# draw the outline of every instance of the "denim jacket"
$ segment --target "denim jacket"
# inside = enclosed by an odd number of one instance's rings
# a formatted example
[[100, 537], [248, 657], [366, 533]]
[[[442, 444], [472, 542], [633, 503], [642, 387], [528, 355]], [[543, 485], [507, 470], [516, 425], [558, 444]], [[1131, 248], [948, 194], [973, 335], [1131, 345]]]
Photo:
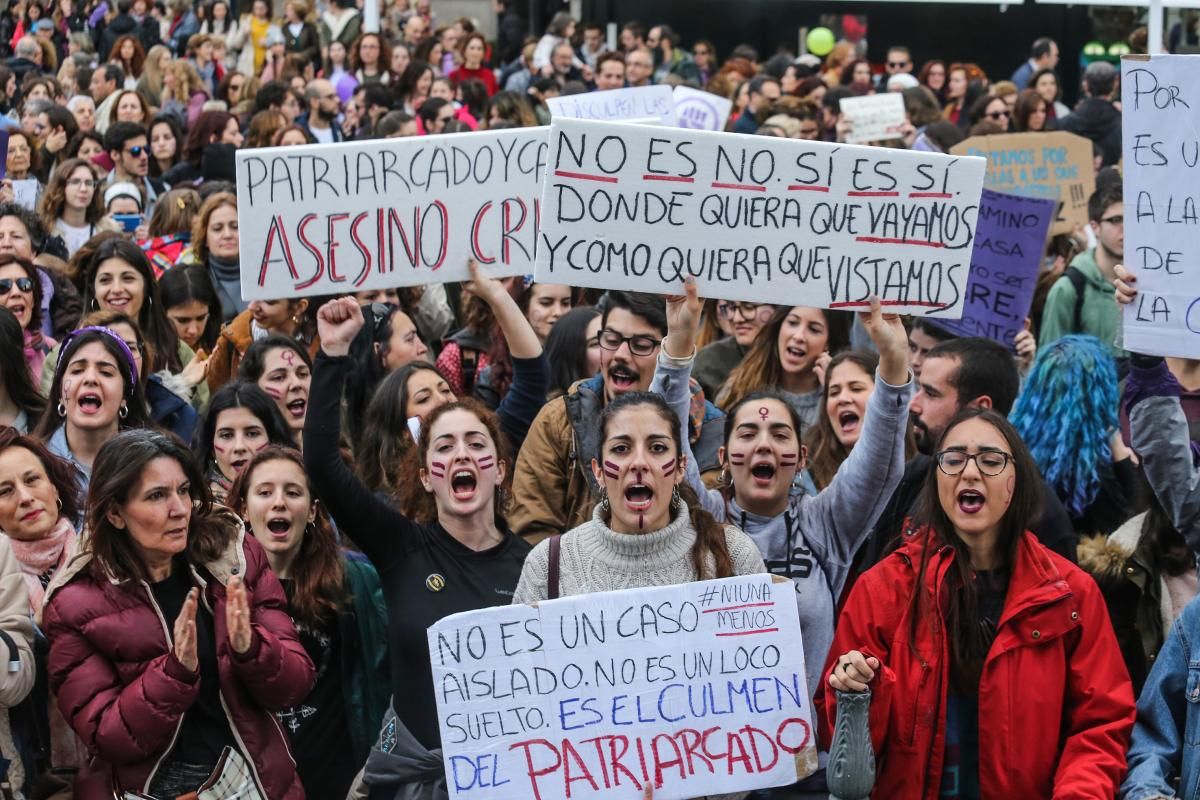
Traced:
[[[1200, 598], [1188, 605], [1173, 625], [1170, 634], [1149, 674], [1137, 704], [1137, 717], [1127, 761], [1129, 772], [1120, 792], [1123, 800], [1148, 800], [1152, 798], [1200, 798]], [[1177, 778], [1179, 791], [1173, 789]]]

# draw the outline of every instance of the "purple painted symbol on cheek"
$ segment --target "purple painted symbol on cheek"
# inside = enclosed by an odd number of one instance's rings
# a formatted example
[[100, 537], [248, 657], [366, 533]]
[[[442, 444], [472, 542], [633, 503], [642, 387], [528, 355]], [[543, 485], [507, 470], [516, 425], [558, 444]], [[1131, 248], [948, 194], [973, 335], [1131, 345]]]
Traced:
[[606, 476], [613, 479], [619, 479], [620, 475], [620, 471], [619, 466], [610, 461], [606, 460], [603, 463], [603, 471]]
[[798, 453], [785, 453], [780, 455], [780, 466], [796, 466], [798, 462]]
[[213, 448], [215, 452], [223, 454], [227, 451], [227, 448], [222, 447], [214, 443]]
[[673, 458], [662, 465], [662, 471], [664, 476], [669, 476], [675, 471], [677, 463], [677, 458]]
[[495, 462], [493, 457], [489, 455], [480, 457], [475, 461], [480, 470], [484, 470], [492, 468]]
[[444, 478], [446, 466], [443, 462], [437, 462], [435, 461], [430, 463], [430, 474], [436, 478]]
[[745, 460], [746, 458], [745, 454], [731, 453], [729, 456], [730, 462], [731, 464], [740, 466], [745, 464]]

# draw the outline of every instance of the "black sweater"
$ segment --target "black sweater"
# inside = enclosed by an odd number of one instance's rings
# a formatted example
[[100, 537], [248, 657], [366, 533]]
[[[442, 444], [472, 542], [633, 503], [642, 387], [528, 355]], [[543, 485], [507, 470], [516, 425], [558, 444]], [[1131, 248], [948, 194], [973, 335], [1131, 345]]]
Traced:
[[426, 629], [441, 618], [463, 611], [510, 604], [530, 546], [503, 527], [504, 541], [489, 550], [475, 552], [454, 539], [439, 523], [420, 525], [411, 521], [366, 488], [343, 462], [338, 448], [341, 388], [351, 363], [346, 357], [333, 358], [320, 353], [315, 360], [304, 434], [304, 459], [319, 498], [339, 524], [355, 532], [355, 541], [379, 572], [387, 607], [393, 702], [398, 717], [424, 746], [431, 749], [441, 746]]

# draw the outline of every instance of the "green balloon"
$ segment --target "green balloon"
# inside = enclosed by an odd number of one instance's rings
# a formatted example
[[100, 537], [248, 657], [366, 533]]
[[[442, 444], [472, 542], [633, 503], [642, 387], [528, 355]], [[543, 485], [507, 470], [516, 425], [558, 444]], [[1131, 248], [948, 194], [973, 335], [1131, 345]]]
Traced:
[[806, 41], [808, 51], [812, 54], [822, 58], [833, 50], [835, 43], [835, 38], [833, 33], [830, 29], [823, 27], [818, 27], [809, 31]]

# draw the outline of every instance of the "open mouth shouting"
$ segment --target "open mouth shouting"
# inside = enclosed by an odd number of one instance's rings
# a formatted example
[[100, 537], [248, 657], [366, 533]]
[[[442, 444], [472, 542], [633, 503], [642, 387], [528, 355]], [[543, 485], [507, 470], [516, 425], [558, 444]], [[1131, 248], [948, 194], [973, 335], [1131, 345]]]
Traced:
[[626, 507], [633, 513], [644, 514], [648, 511], [653, 503], [655, 493], [653, 488], [649, 485], [638, 482], [626, 487], [623, 494]]
[[79, 410], [82, 414], [89, 416], [94, 416], [99, 414], [103, 406], [103, 399], [100, 393], [96, 392], [86, 391], [79, 394], [76, 399], [76, 403]]
[[751, 476], [756, 486], [766, 487], [771, 485], [777, 473], [777, 469], [774, 463], [764, 460], [753, 463], [750, 470]]
[[451, 493], [456, 500], [469, 501], [474, 498], [477, 490], [478, 480], [474, 472], [464, 468], [459, 468], [452, 473], [450, 481]]
[[622, 364], [614, 364], [609, 369], [607, 374], [611, 388], [616, 391], [621, 392], [629, 391], [635, 388], [639, 379], [639, 375], [631, 368]]
[[307, 407], [307, 401], [304, 399], [296, 399], [287, 403], [286, 407], [288, 414], [291, 419], [299, 421], [305, 418]]
[[282, 540], [286, 539], [292, 530], [292, 523], [290, 519], [276, 516], [268, 519], [266, 524], [268, 532], [273, 539]]
[[855, 410], [851, 409], [844, 409], [838, 413], [837, 420], [838, 430], [845, 435], [851, 434], [857, 431], [861, 423], [861, 418]]
[[971, 515], [978, 513], [984, 507], [985, 499], [982, 493], [973, 489], [966, 489], [959, 491], [956, 497], [959, 510], [966, 514]]

